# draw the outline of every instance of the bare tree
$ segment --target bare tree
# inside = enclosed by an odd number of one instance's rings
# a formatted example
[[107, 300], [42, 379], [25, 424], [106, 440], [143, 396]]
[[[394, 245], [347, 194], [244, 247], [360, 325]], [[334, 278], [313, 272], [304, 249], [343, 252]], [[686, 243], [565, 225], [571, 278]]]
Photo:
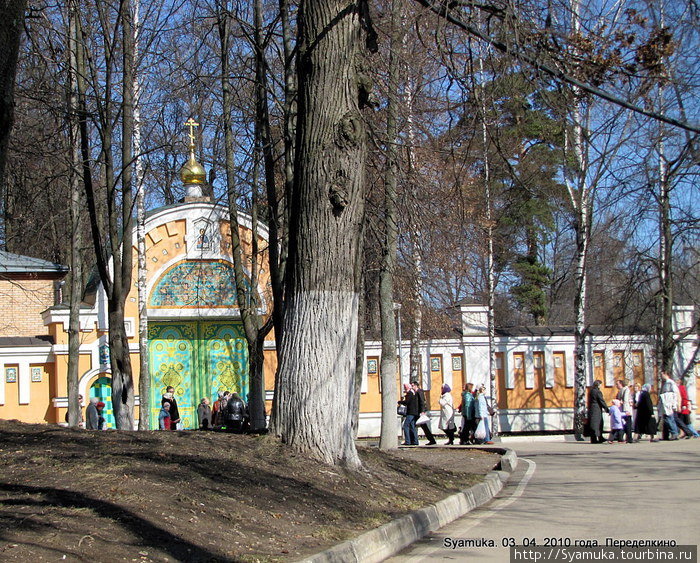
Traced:
[[[100, 68], [95, 64], [98, 53], [90, 51], [84, 27], [78, 20], [79, 49], [83, 53], [78, 58], [78, 110], [80, 126], [82, 169], [98, 273], [107, 297], [112, 394], [112, 399], [117, 428], [131, 430], [134, 426], [134, 395], [133, 376], [128, 341], [124, 321], [124, 306], [131, 287], [132, 271], [132, 211], [133, 197], [132, 193], [134, 118], [134, 77], [135, 67], [132, 5], [130, 1], [124, 0], [111, 12], [110, 6], [99, 4], [95, 6], [99, 22], [102, 61]], [[86, 100], [86, 78], [91, 77], [90, 86], [96, 105], [97, 121], [100, 140], [99, 157], [104, 190], [99, 191], [93, 180], [92, 159], [89, 128], [90, 120]], [[121, 96], [116, 101], [112, 96], [117, 68], [121, 70]], [[119, 135], [121, 146], [119, 151], [115, 150], [115, 117], [117, 110], [121, 118]], [[106, 217], [100, 217], [100, 196], [107, 211]], [[121, 61], [117, 58], [116, 45], [120, 45]]]

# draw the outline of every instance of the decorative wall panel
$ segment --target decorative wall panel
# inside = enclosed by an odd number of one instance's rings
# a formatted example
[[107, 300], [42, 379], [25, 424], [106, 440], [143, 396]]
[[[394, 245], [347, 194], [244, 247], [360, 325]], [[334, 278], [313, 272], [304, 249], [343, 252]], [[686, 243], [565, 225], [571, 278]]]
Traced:
[[248, 392], [248, 360], [247, 345], [241, 323], [220, 321], [213, 322], [194, 321], [190, 322], [173, 322], [149, 323], [149, 360], [151, 376], [151, 428], [157, 428], [162, 396], [168, 386], [173, 386], [183, 428], [198, 428], [196, 409], [202, 397], [208, 397], [213, 403], [219, 390], [237, 391], [246, 401]]
[[235, 277], [232, 265], [226, 261], [208, 260], [186, 260], [173, 265], [166, 270], [152, 289], [148, 307], [156, 309], [189, 308], [238, 308], [235, 287]]

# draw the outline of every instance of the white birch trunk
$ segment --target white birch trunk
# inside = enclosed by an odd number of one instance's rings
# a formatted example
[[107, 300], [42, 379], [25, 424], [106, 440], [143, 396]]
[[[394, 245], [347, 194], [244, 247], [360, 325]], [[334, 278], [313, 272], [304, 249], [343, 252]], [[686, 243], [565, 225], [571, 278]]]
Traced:
[[[478, 61], [480, 74], [481, 114], [482, 142], [484, 169], [484, 190], [486, 210], [485, 210], [487, 253], [486, 288], [487, 296], [487, 318], [488, 328], [490, 396], [494, 407], [498, 404], [498, 386], [496, 368], [495, 332], [494, 301], [495, 284], [494, 275], [493, 224], [492, 212], [491, 183], [491, 169], [490, 165], [488, 133], [486, 120], [487, 112], [484, 67], [484, 61], [480, 48], [478, 57]], [[491, 418], [491, 437], [497, 437], [499, 429], [498, 411]]]
[[423, 289], [421, 231], [418, 221], [418, 189], [414, 150], [415, 134], [413, 119], [413, 83], [409, 78], [405, 92], [405, 103], [407, 115], [408, 170], [412, 192], [411, 199], [413, 206], [409, 211], [409, 215], [411, 223], [410, 227], [412, 280], [411, 291], [411, 299], [413, 303], [412, 318], [412, 327], [410, 335], [409, 366], [409, 374], [408, 381], [418, 381], [423, 389], [426, 383], [422, 381], [421, 358], [422, 308], [423, 303], [422, 294]]
[[[574, 300], [575, 318], [574, 349], [574, 433], [577, 440], [583, 440], [584, 420], [587, 416], [586, 393], [587, 376], [586, 371], [586, 349], [585, 345], [586, 329], [586, 304], [587, 278], [586, 265], [589, 243], [592, 206], [592, 194], [587, 185], [587, 174], [588, 170], [584, 134], [584, 128], [580, 98], [582, 90], [573, 86], [574, 106], [572, 112], [572, 135], [566, 134], [565, 150], [570, 149], [575, 168], [574, 174], [566, 174], [567, 190], [575, 216], [576, 255], [575, 284], [576, 291]], [[578, 33], [580, 28], [579, 0], [572, 0], [572, 32]]]
[[573, 112], [573, 140], [568, 137], [565, 145], [572, 150], [572, 155], [577, 170], [572, 177], [567, 176], [567, 190], [575, 216], [576, 255], [575, 276], [575, 285], [576, 291], [574, 299], [575, 324], [574, 343], [574, 432], [577, 439], [583, 439], [584, 420], [587, 414], [586, 395], [587, 376], [586, 371], [586, 349], [585, 344], [586, 332], [587, 260], [589, 244], [592, 206], [592, 195], [586, 184], [587, 159], [586, 158], [580, 109], [576, 107]]
[[[143, 168], [143, 163], [141, 155], [140, 86], [138, 76], [137, 63], [135, 63], [134, 74], [134, 144], [135, 174], [134, 179], [137, 192], [136, 198], [137, 224], [137, 242], [138, 264], [137, 278], [139, 321], [139, 356], [140, 360], [139, 383], [139, 421], [138, 430], [150, 430], [150, 382], [148, 336], [147, 283], [147, 261], [145, 239], [145, 190]], [[138, 62], [140, 25], [139, 12], [140, 4], [139, 0], [134, 0], [134, 60]]]

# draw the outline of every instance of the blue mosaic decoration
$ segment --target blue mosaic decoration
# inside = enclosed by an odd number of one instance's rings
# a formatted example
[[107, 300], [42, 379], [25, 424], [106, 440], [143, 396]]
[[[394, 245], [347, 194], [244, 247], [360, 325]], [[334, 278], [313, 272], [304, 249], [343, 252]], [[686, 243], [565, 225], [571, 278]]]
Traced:
[[[230, 263], [224, 261], [204, 260], [186, 260], [173, 265], [165, 271], [152, 290], [148, 307], [155, 308], [238, 308], [233, 267]], [[250, 289], [250, 282], [246, 279], [246, 288]]]
[[150, 419], [152, 428], [156, 430], [158, 423], [158, 416], [161, 409], [161, 400], [168, 387], [173, 387], [181, 422], [184, 428], [196, 428], [195, 404], [195, 363], [196, 359], [195, 348], [197, 341], [195, 323], [149, 324], [149, 353], [152, 395]]
[[226, 390], [238, 393], [244, 400], [248, 401], [248, 351], [242, 324], [207, 323], [202, 326], [203, 330], [202, 351], [204, 355], [205, 370], [209, 376], [207, 394], [204, 396], [216, 397], [218, 392]]

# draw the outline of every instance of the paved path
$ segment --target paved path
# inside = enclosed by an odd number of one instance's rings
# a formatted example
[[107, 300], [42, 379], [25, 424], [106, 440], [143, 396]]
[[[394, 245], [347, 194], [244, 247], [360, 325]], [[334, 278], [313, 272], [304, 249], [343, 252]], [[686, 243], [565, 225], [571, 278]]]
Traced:
[[[513, 538], [518, 545], [533, 538], [540, 546], [549, 538], [590, 540], [594, 539], [604, 546], [605, 538], [626, 539], [673, 539], [680, 545], [697, 545], [700, 541], [700, 439], [671, 442], [600, 445], [571, 442], [502, 444], [515, 450], [520, 458], [517, 469], [502, 492], [490, 503], [421, 540], [388, 561], [410, 563], [434, 561], [470, 561], [509, 562], [509, 549], [500, 546], [505, 538]], [[472, 540], [471, 545], [483, 539], [494, 541], [498, 547], [465, 547], [450, 549], [445, 547], [446, 538]]]

